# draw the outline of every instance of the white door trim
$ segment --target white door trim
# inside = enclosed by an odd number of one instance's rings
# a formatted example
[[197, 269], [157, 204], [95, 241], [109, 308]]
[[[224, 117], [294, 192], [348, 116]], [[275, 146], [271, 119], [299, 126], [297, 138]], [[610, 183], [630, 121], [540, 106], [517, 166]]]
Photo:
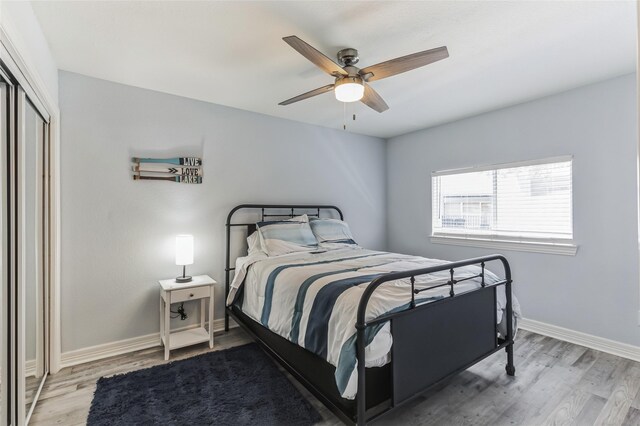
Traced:
[[[48, 90], [33, 64], [29, 63], [17, 48], [17, 44], [12, 40], [13, 28], [8, 24], [0, 26], [0, 56], [6, 69], [14, 80], [24, 91], [32, 104], [49, 125], [49, 156], [50, 172], [48, 181], [51, 207], [49, 211], [50, 235], [50, 246], [48, 262], [49, 272], [48, 288], [49, 298], [47, 302], [50, 308], [49, 338], [48, 347], [45, 352], [48, 356], [49, 372], [54, 373], [60, 370], [60, 176], [59, 172], [60, 168], [60, 111], [53, 95]], [[16, 424], [23, 424], [26, 420], [24, 416], [24, 395], [12, 395], [18, 403], [18, 412], [12, 414]], [[20, 365], [18, 370], [24, 370], [24, 364]], [[20, 221], [24, 220], [22, 211]]]
[[60, 216], [60, 111], [54, 97], [47, 89], [42, 79], [34, 66], [26, 61], [11, 38], [8, 29], [0, 25], [0, 53], [7, 67], [23, 88], [36, 108], [40, 111], [43, 116], [49, 116], [50, 170], [51, 193], [50, 230], [50, 236], [51, 246], [49, 259], [50, 263], [50, 282], [49, 291], [50, 317], [49, 364], [51, 373], [56, 373], [60, 368], [60, 233], [61, 227]]

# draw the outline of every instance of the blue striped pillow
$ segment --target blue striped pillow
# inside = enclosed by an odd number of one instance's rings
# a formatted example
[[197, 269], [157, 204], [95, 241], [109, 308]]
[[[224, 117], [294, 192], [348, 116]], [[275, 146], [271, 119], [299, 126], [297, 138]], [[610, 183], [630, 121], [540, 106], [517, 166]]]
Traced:
[[350, 247], [358, 246], [354, 240], [349, 227], [347, 223], [343, 221], [335, 219], [311, 219], [310, 226], [317, 240], [321, 246], [327, 248]]
[[318, 246], [318, 242], [309, 225], [307, 214], [287, 220], [263, 222], [256, 223], [260, 236], [262, 247], [268, 256], [275, 256], [295, 252], [314, 251]]

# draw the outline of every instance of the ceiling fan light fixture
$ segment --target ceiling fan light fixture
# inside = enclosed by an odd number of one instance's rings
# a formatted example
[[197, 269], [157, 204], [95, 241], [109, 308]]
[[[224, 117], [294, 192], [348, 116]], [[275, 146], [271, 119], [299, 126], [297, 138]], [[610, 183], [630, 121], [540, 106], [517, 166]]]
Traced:
[[363, 97], [365, 88], [362, 79], [356, 76], [351, 76], [347, 77], [341, 78], [335, 82], [335, 96], [338, 101], [345, 102], [353, 102], [360, 101]]

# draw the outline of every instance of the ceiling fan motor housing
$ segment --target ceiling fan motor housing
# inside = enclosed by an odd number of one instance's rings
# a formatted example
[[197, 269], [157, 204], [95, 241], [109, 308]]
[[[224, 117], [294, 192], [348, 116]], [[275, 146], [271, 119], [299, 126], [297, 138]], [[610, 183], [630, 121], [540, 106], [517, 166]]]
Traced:
[[348, 66], [355, 65], [359, 60], [358, 51], [353, 48], [347, 48], [339, 51], [337, 54], [338, 63], [343, 66]]

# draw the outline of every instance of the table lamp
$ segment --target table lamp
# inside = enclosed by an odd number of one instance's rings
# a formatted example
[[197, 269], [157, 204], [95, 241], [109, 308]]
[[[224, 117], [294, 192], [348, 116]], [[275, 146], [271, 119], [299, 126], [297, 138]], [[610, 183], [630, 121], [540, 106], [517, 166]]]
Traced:
[[176, 235], [176, 265], [184, 267], [182, 275], [176, 278], [176, 283], [184, 283], [192, 281], [192, 276], [186, 276], [186, 265], [190, 265], [193, 264], [194, 254], [194, 240], [192, 235]]

